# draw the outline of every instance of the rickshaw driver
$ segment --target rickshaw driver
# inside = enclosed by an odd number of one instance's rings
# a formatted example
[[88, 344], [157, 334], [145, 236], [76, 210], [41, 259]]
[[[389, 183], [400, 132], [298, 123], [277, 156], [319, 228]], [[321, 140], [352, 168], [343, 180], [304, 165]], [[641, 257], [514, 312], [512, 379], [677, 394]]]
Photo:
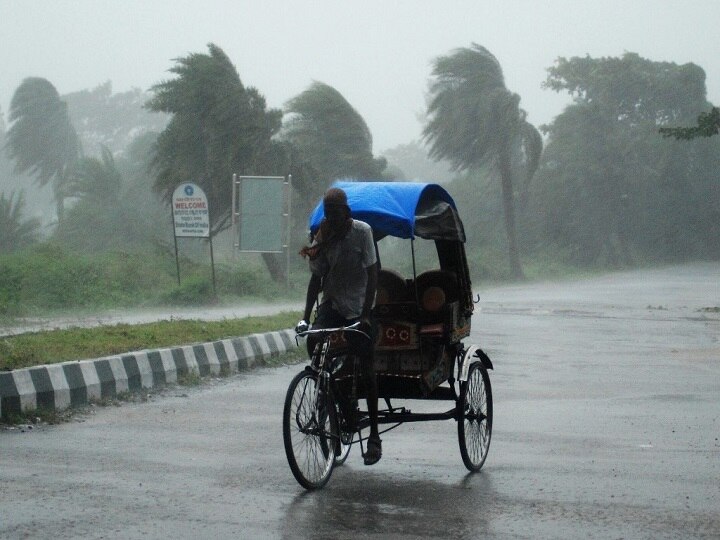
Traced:
[[[323, 293], [322, 302], [319, 306], [313, 328], [329, 328], [349, 325], [361, 320], [361, 330], [371, 335], [372, 327], [370, 318], [377, 286], [377, 259], [371, 228], [367, 223], [352, 219], [345, 192], [338, 188], [329, 188], [323, 198], [324, 218], [311, 245], [303, 248], [299, 253], [304, 257], [309, 257], [309, 265], [312, 274], [308, 286], [303, 320], [298, 323], [296, 331], [307, 330], [311, 313], [321, 289]], [[367, 389], [367, 404], [370, 422], [370, 434], [364, 459], [365, 465], [373, 465], [381, 459], [382, 451], [378, 428], [378, 396], [377, 381], [373, 365], [373, 343], [362, 337], [349, 335], [348, 340], [360, 358], [363, 380]]]

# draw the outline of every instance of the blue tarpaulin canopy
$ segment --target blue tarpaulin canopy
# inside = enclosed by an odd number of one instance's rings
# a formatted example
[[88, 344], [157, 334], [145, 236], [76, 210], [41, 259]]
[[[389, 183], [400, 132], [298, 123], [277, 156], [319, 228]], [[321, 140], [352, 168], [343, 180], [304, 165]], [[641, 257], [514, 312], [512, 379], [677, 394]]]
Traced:
[[[464, 229], [457, 213], [454, 201], [444, 188], [436, 184], [400, 182], [336, 181], [333, 186], [345, 190], [353, 218], [369, 223], [378, 239], [387, 235], [403, 238], [419, 237], [437, 240], [448, 240], [465, 241]], [[322, 200], [311, 214], [309, 222], [311, 231], [315, 234], [324, 216]]]

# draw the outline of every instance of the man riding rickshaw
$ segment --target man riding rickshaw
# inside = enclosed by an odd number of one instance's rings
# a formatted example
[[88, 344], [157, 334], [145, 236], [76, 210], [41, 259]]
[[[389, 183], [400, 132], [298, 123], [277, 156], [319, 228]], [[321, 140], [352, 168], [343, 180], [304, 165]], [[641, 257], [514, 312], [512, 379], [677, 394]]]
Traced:
[[[386, 431], [408, 421], [457, 420], [461, 456], [467, 468], [476, 472], [485, 463], [492, 429], [492, 398], [488, 372], [493, 363], [477, 345], [465, 346], [461, 341], [469, 336], [473, 306], [471, 283], [464, 247], [465, 233], [454, 201], [440, 185], [403, 182], [368, 182], [342, 181], [329, 189], [310, 217], [311, 243], [300, 251], [309, 260], [311, 275], [303, 318], [296, 328], [299, 336], [307, 337], [311, 363], [293, 379], [287, 393], [283, 421], [285, 448], [291, 470], [300, 484], [309, 489], [321, 487], [328, 480], [334, 465], [343, 463], [352, 445], [367, 442], [364, 460], [367, 465], [377, 463], [382, 454], [379, 426], [392, 425]], [[387, 236], [411, 240], [412, 278], [381, 267], [378, 247]], [[435, 245], [439, 268], [416, 274], [415, 239], [431, 240]], [[392, 400], [453, 400], [452, 409], [436, 413], [413, 413], [409, 408], [393, 406]], [[308, 323], [322, 289], [323, 295], [311, 329]], [[357, 403], [359, 398], [367, 399], [367, 411], [360, 410]], [[384, 400], [387, 408], [378, 411], [378, 397]], [[363, 430], [369, 428], [369, 436], [363, 436]]]

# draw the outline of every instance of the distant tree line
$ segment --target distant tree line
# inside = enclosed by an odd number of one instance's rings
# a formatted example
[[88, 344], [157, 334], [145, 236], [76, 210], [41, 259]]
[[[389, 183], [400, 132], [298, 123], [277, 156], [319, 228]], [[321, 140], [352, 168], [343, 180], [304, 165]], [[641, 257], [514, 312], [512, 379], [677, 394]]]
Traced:
[[[279, 109], [269, 108], [260, 90], [244, 84], [227, 54], [212, 43], [206, 51], [177, 59], [170, 70], [174, 77], [157, 83], [148, 93], [137, 90], [113, 95], [110, 83], [61, 97], [49, 81], [37, 77], [24, 80], [13, 96], [6, 129], [0, 122], [0, 143], [6, 152], [0, 159], [0, 175], [23, 175], [38, 186], [51, 186], [56, 205], [55, 240], [76, 248], [113, 248], [123, 243], [153, 245], [159, 243], [157, 223], [170, 223], [166, 209], [176, 185], [187, 181], [198, 182], [210, 198], [213, 232], [229, 227], [232, 173], [260, 175], [293, 174], [295, 244], [302, 243], [307, 214], [330, 183], [339, 178], [388, 180], [436, 174], [453, 179], [444, 183], [458, 201], [465, 222], [474, 265], [492, 276], [523, 277], [523, 261], [555, 258], [576, 266], [620, 267], [647, 262], [720, 257], [720, 197], [718, 137], [718, 110], [706, 101], [705, 74], [699, 66], [650, 61], [630, 52], [618, 58], [562, 57], [548, 70], [545, 88], [570, 94], [574, 100], [551, 124], [537, 128], [528, 122], [518, 95], [506, 88], [501, 65], [491, 52], [477, 43], [435, 58], [430, 76], [423, 143], [412, 142], [380, 156], [373, 155], [372, 134], [361, 116], [335, 88], [317, 81]], [[0, 200], [0, 252], [19, 248], [37, 240], [38, 222], [23, 218], [24, 193], [2, 193]], [[282, 279], [282, 264], [272, 255], [263, 258], [273, 278]]]
[[619, 58], [562, 57], [548, 72], [546, 88], [571, 94], [575, 101], [545, 129], [548, 140], [526, 219], [527, 241], [532, 248], [549, 245], [563, 251], [571, 262], [581, 265], [626, 266], [646, 261], [674, 262], [692, 259], [720, 257], [720, 142], [715, 139], [679, 142], [657, 136], [659, 128], [689, 123], [711, 105], [707, 102], [704, 70], [693, 64], [682, 65], [647, 60], [634, 53], [627, 53]]

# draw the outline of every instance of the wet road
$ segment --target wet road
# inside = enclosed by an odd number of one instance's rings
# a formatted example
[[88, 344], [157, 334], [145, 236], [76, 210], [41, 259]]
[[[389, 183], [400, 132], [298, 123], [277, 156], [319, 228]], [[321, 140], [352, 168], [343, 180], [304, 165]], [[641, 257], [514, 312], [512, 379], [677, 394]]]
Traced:
[[148, 402], [103, 408], [77, 422], [25, 431], [0, 431], [0, 538], [339, 538], [720, 538], [720, 312], [720, 264], [709, 264], [670, 269], [626, 273], [572, 282], [514, 286], [481, 290], [481, 310], [474, 318], [473, 341], [482, 344], [496, 365], [492, 377], [495, 405], [494, 431], [489, 457], [481, 474], [468, 475], [459, 456], [455, 422], [411, 424], [384, 435], [384, 458], [376, 467], [364, 467], [356, 448], [321, 492], [307, 493], [297, 485], [288, 468], [282, 447], [281, 412], [286, 385], [300, 366], [258, 370], [193, 389], [172, 389]]

